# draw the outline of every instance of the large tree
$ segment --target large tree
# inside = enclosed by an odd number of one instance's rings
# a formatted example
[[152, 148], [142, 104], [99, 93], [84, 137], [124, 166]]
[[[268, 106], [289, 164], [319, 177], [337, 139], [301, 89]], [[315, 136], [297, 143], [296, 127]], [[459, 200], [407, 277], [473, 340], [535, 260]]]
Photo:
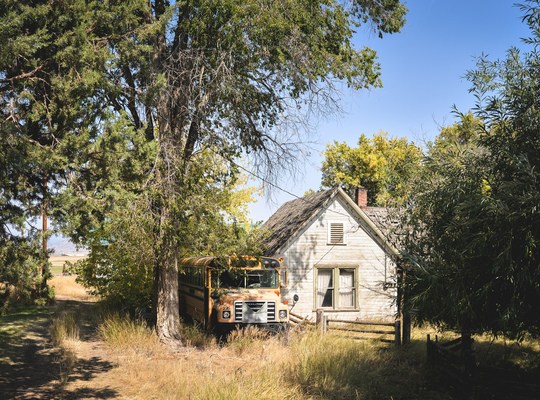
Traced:
[[[157, 327], [160, 338], [167, 340], [179, 338], [176, 256], [183, 243], [182, 228], [188, 220], [193, 171], [197, 164], [192, 162], [199, 152], [212, 149], [226, 160], [232, 160], [243, 152], [250, 154], [256, 167], [275, 175], [278, 166], [288, 165], [297, 147], [297, 122], [302, 111], [314, 112], [335, 102], [334, 83], [341, 80], [356, 89], [380, 85], [380, 72], [374, 51], [368, 48], [354, 49], [351, 42], [354, 28], [367, 23], [380, 35], [398, 31], [404, 23], [405, 7], [397, 0], [376, 1], [358, 0], [351, 3], [332, 1], [190, 1], [145, 0], [97, 2], [74, 0], [69, 2], [5, 2], [0, 17], [6, 23], [10, 18], [17, 22], [17, 29], [3, 31], [3, 43], [20, 43], [13, 53], [25, 52], [20, 60], [31, 60], [17, 76], [22, 85], [7, 96], [32, 108], [27, 115], [54, 116], [54, 124], [47, 119], [39, 121], [41, 132], [55, 136], [51, 144], [62, 150], [64, 177], [68, 182], [75, 175], [86, 175], [88, 185], [78, 187], [81, 196], [99, 197], [105, 209], [110, 200], [108, 187], [94, 185], [92, 176], [105, 174], [103, 170], [89, 169], [88, 158], [101, 157], [88, 149], [104, 129], [135, 132], [130, 152], [144, 146], [139, 138], [155, 143], [155, 159], [147, 171], [137, 171], [133, 179], [144, 184], [134, 186], [144, 192], [151, 221]], [[41, 82], [48, 95], [43, 107], [38, 107], [33, 98], [24, 97], [25, 82]]]
[[329, 187], [340, 185], [352, 196], [356, 187], [365, 187], [368, 191], [368, 205], [384, 206], [401, 204], [410, 194], [411, 183], [421, 166], [422, 152], [420, 148], [405, 138], [391, 137], [389, 138], [385, 132], [380, 132], [369, 138], [363, 134], [359, 138], [357, 147], [352, 147], [345, 143], [334, 142], [328, 145], [324, 153], [325, 159], [322, 166], [322, 186]]
[[12, 272], [7, 275], [3, 272], [0, 278], [10, 283], [26, 281], [35, 286], [45, 282], [47, 275], [47, 263], [46, 232], [41, 232], [38, 220], [42, 215], [46, 216], [60, 176], [63, 172], [65, 164], [58, 151], [59, 145], [67, 133], [81, 126], [90, 126], [95, 117], [81, 112], [79, 100], [89, 80], [70, 80], [75, 75], [82, 76], [89, 65], [77, 45], [84, 33], [75, 29], [79, 20], [81, 7], [63, 7], [45, 2], [29, 2], [5, 1], [0, 4], [0, 157], [1, 161], [0, 180], [0, 225], [0, 247], [2, 270]]
[[526, 334], [540, 335], [540, 318], [536, 309], [540, 301], [540, 134], [540, 56], [535, 49], [540, 42], [538, 27], [540, 7], [536, 0], [523, 5], [524, 19], [531, 29], [531, 38], [524, 41], [535, 46], [530, 52], [523, 54], [516, 48], [509, 49], [506, 59], [493, 61], [484, 57], [480, 58], [476, 69], [467, 74], [478, 102], [473, 112], [481, 122], [466, 119], [457, 130], [465, 140], [447, 141], [443, 149], [435, 149], [428, 160], [424, 181], [420, 183], [407, 214], [410, 234], [406, 249], [406, 257], [413, 267], [409, 290], [413, 307], [419, 320], [439, 323], [456, 329], [484, 331], [516, 337]]

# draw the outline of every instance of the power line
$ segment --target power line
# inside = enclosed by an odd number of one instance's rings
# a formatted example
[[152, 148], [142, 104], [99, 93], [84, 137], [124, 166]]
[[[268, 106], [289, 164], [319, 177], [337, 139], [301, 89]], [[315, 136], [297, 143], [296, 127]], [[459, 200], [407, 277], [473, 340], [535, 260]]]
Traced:
[[[301, 197], [273, 183], [268, 180], [240, 165], [232, 160], [228, 160], [234, 165], [249, 174], [267, 184], [287, 194], [314, 206], [317, 206], [318, 204], [308, 200], [304, 197]], [[335, 210], [327, 209], [329, 211], [349, 218], [350, 216], [349, 214], [345, 214]]]
[[[318, 206], [320, 205], [308, 200], [304, 197], [301, 197], [273, 183], [253, 172], [240, 165], [232, 160], [228, 160], [234, 165], [249, 174], [267, 184], [268, 184], [277, 189], [309, 204], [314, 206]], [[386, 241], [389, 239], [385, 237], [379, 237], [375, 234], [369, 229], [364, 229], [363, 230], [376, 244], [380, 240]], [[345, 214], [341, 212], [327, 208], [325, 209], [328, 211], [343, 216], [347, 218], [353, 218], [353, 220], [358, 220], [350, 214]], [[360, 227], [361, 223], [356, 226], [351, 226], [346, 233], [352, 232], [355, 228], [357, 231]], [[332, 246], [330, 250], [318, 260], [315, 265], [319, 263], [326, 255], [332, 251], [335, 246]], [[366, 217], [369, 219], [369, 216]]]
[[260, 176], [231, 160], [229, 160], [230, 162], [239, 168], [251, 175], [259, 179], [265, 183], [275, 188], [296, 198], [308, 202], [305, 198], [299, 196], [287, 190], [282, 188], [279, 186]]

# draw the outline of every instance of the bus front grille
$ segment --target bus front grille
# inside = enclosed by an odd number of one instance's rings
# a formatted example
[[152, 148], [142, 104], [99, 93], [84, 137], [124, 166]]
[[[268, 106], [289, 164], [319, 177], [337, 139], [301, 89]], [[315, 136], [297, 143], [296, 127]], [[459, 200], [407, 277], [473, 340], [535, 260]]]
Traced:
[[267, 305], [267, 317], [268, 321], [275, 321], [276, 319], [276, 307], [275, 302], [268, 302]]
[[234, 303], [234, 318], [235, 322], [252, 323], [265, 323], [269, 321], [276, 321], [276, 305], [274, 301], [238, 301]]
[[235, 302], [234, 310], [235, 320], [235, 321], [240, 322], [242, 321], [243, 309], [242, 311], [243, 306], [243, 303], [241, 302]]

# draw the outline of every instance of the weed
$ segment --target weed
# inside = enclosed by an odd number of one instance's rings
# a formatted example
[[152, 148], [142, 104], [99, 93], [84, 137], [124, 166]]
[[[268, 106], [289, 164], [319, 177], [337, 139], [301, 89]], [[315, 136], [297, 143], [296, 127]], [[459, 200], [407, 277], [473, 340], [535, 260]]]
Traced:
[[259, 328], [255, 326], [248, 326], [244, 328], [238, 327], [234, 330], [230, 332], [227, 338], [228, 347], [232, 349], [239, 355], [243, 353], [248, 349], [255, 346], [261, 342], [269, 338], [270, 332], [266, 330]]
[[215, 337], [204, 331], [200, 326], [188, 324], [182, 324], [180, 329], [182, 337], [186, 346], [189, 347], [193, 347], [201, 349], [208, 349], [215, 348], [217, 344]]
[[101, 338], [115, 350], [122, 352], [128, 351], [134, 354], [149, 356], [157, 354], [163, 351], [162, 345], [154, 331], [147, 326], [146, 322], [139, 320], [134, 320], [126, 316], [123, 317], [117, 314], [111, 314], [105, 318], [98, 328], [98, 332]]
[[61, 385], [65, 385], [75, 365], [77, 360], [75, 348], [76, 346], [76, 342], [79, 338], [79, 327], [80, 323], [74, 311], [62, 311], [53, 318], [49, 329], [52, 343], [60, 349], [58, 357], [59, 371], [59, 379]]
[[79, 338], [79, 324], [76, 316], [74, 312], [61, 312], [57, 317], [53, 318], [50, 328], [51, 339], [54, 345], [61, 346], [65, 341], [70, 340], [75, 340]]

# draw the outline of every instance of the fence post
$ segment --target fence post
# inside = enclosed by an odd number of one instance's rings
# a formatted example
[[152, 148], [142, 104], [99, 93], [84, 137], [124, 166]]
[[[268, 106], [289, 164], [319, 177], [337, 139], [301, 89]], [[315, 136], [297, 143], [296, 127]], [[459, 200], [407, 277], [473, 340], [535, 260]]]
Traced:
[[395, 343], [397, 346], [401, 345], [401, 327], [400, 320], [396, 320], [395, 323]]
[[426, 355], [428, 363], [432, 362], [432, 343], [430, 334], [427, 334], [426, 347]]
[[411, 339], [411, 318], [410, 313], [406, 312], [403, 314], [402, 323], [402, 344], [409, 344]]
[[325, 319], [324, 310], [317, 310], [316, 313], [316, 324], [322, 334], [324, 334], [326, 331], [326, 323]]

